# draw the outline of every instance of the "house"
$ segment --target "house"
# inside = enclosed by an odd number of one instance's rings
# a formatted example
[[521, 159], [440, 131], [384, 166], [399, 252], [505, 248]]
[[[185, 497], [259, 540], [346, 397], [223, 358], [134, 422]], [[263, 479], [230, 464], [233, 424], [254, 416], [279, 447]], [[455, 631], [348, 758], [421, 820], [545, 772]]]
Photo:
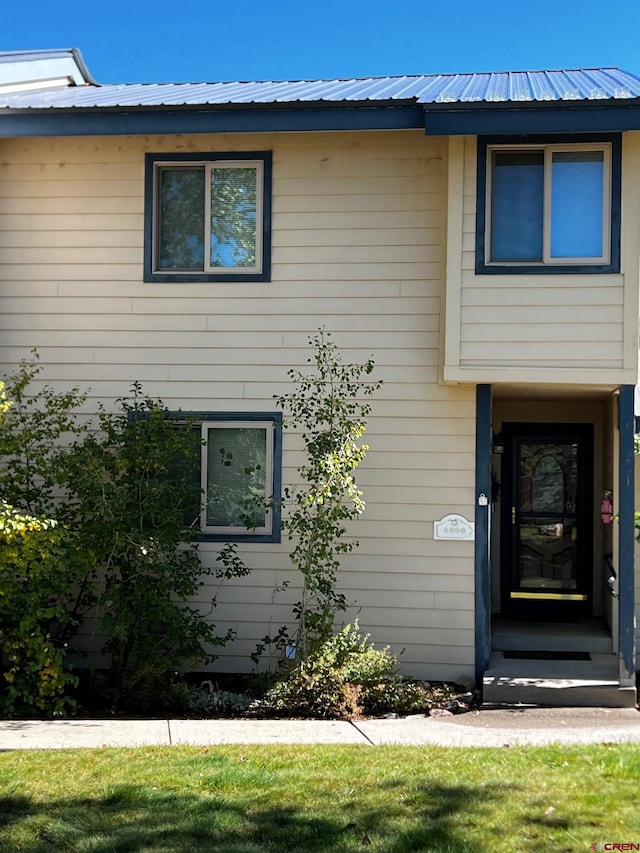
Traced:
[[[371, 449], [358, 475], [368, 508], [354, 528], [361, 546], [343, 560], [341, 584], [374, 642], [392, 645], [408, 675], [432, 679], [485, 678], [485, 697], [513, 699], [517, 679], [544, 701], [634, 705], [636, 631], [634, 504], [634, 390], [637, 382], [640, 255], [640, 79], [614, 68], [584, 70], [260, 83], [97, 85], [77, 50], [0, 53], [0, 365], [9, 372], [32, 347], [39, 349], [47, 380], [64, 388], [77, 383], [107, 405], [135, 378], [172, 408], [201, 413], [208, 437], [249, 431], [269, 452], [268, 490], [278, 477], [287, 483], [301, 458], [289, 435], [276, 444], [274, 395], [288, 390], [287, 369], [306, 364], [309, 336], [324, 324], [350, 361], [374, 358], [383, 387], [375, 398], [366, 436]], [[222, 671], [246, 669], [257, 639], [289, 618], [289, 603], [273, 593], [291, 575], [285, 542], [268, 516], [246, 534], [223, 512], [204, 518], [203, 560], [213, 561], [222, 540], [236, 538], [254, 572], [221, 592], [216, 619], [239, 633], [217, 663]], [[239, 194], [246, 202], [244, 215], [231, 222], [229, 212]]]

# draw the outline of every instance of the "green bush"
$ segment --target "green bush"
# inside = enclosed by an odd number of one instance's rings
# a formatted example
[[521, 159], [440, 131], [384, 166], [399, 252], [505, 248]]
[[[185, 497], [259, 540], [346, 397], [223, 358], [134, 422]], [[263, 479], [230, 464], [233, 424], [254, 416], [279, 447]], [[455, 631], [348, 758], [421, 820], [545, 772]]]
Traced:
[[4, 653], [3, 687], [0, 691], [0, 714], [6, 716], [44, 714], [59, 714], [73, 709], [76, 705], [67, 692], [77, 684], [77, 680], [64, 664], [68, 643], [78, 623], [71, 604], [78, 599], [78, 585], [82, 583], [87, 571], [87, 551], [75, 536], [53, 520], [43, 519], [20, 513], [3, 501], [0, 505], [0, 646]]
[[120, 398], [116, 412], [101, 411], [91, 430], [79, 414], [87, 396], [77, 389], [59, 393], [48, 385], [33, 388], [40, 371], [35, 353], [6, 382], [6, 394], [0, 382], [0, 493], [5, 501], [0, 539], [0, 635], [9, 669], [3, 675], [9, 691], [0, 701], [0, 713], [23, 713], [31, 709], [58, 712], [72, 704], [68, 694], [76, 679], [62, 666], [69, 639], [89, 613], [99, 622], [98, 633], [108, 637], [103, 651], [110, 653], [111, 667], [103, 680], [104, 696], [112, 705], [146, 711], [171, 698], [176, 673], [186, 665], [207, 664], [215, 658], [215, 649], [229, 640], [233, 632], [219, 636], [209, 619], [216, 597], [207, 598], [204, 612], [186, 603], [197, 596], [208, 574], [219, 581], [245, 571], [227, 552], [220, 569], [203, 569], [189, 528], [198, 521], [201, 490], [199, 476], [200, 438], [189, 424], [175, 425], [161, 401], [150, 399], [135, 382], [129, 397]]
[[108, 638], [104, 648], [112, 657], [104, 697], [115, 706], [143, 711], [152, 709], [164, 696], [176, 673], [186, 665], [208, 664], [216, 658], [214, 650], [231, 639], [231, 631], [220, 637], [209, 618], [216, 601], [209, 596], [206, 613], [186, 603], [197, 596], [208, 575], [221, 580], [234, 572], [202, 567], [196, 542], [189, 542], [189, 526], [198, 522], [201, 490], [199, 481], [200, 437], [187, 423], [177, 427], [163, 403], [144, 395], [139, 384], [133, 383], [130, 396], [118, 399], [118, 412], [99, 412], [99, 430], [82, 437], [72, 449], [65, 486], [74, 497], [76, 523], [98, 558], [100, 581], [97, 606], [102, 631]]
[[352, 625], [347, 625], [308, 656], [292, 665], [257, 705], [261, 712], [301, 716], [344, 719], [391, 710], [404, 713], [426, 710], [428, 693], [422, 686], [405, 683], [397, 670], [397, 660], [387, 647], [378, 650], [369, 641], [369, 635], [361, 635], [357, 621]]

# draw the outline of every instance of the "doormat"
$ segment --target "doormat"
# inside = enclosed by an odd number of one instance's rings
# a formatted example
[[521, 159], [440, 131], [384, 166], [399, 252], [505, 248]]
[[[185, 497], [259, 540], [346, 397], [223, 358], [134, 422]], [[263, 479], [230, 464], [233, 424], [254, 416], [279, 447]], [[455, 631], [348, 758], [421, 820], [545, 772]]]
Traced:
[[503, 651], [503, 657], [511, 659], [536, 660], [581, 661], [590, 661], [591, 657], [590, 653], [577, 651]]

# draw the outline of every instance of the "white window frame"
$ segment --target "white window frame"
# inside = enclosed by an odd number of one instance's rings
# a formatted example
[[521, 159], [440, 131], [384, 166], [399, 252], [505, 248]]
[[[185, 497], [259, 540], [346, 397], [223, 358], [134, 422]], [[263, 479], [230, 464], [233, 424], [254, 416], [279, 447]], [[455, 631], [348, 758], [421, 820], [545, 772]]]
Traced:
[[[242, 275], [261, 274], [263, 269], [264, 183], [264, 160], [246, 159], [220, 159], [218, 160], [159, 160], [154, 162], [153, 193], [153, 218], [152, 273], [156, 274], [181, 276], [195, 274]], [[256, 248], [255, 253], [256, 263], [252, 266], [215, 266], [210, 264], [211, 230], [211, 181], [212, 171], [216, 168], [256, 168]], [[168, 168], [176, 170], [203, 168], [204, 192], [204, 241], [203, 266], [202, 270], [191, 268], [161, 268], [158, 262], [161, 250], [160, 239], [160, 177], [162, 170]]]
[[[490, 267], [514, 267], [521, 266], [530, 267], [563, 266], [606, 265], [611, 263], [612, 156], [612, 145], [608, 142], [587, 143], [506, 145], [487, 145], [485, 208], [485, 266]], [[493, 163], [495, 152], [517, 152], [542, 151], [544, 155], [543, 242], [543, 257], [541, 261], [523, 260], [491, 260], [491, 242], [493, 221], [492, 198]], [[551, 239], [551, 205], [552, 159], [554, 153], [569, 151], [590, 151], [603, 153], [603, 176], [602, 244], [604, 252], [598, 257], [554, 257], [550, 255]]]
[[[201, 456], [201, 484], [202, 494], [201, 517], [201, 531], [206, 534], [241, 536], [246, 535], [263, 535], [267, 536], [273, 534], [273, 510], [268, 504], [273, 498], [272, 492], [274, 481], [274, 436], [275, 422], [268, 420], [225, 420], [209, 420], [201, 422], [201, 437], [202, 441]], [[265, 511], [265, 524], [259, 527], [249, 528], [238, 526], [218, 526], [208, 525], [206, 508], [207, 504], [208, 468], [207, 442], [209, 429], [252, 429], [261, 428], [265, 430], [266, 438], [265, 497], [267, 504]]]

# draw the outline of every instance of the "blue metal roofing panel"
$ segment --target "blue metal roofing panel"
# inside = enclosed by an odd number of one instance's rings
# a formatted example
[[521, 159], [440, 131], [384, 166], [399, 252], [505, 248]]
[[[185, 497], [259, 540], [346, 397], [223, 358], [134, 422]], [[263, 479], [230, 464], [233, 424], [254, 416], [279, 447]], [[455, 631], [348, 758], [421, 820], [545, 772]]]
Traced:
[[0, 94], [0, 109], [116, 109], [122, 107], [218, 106], [284, 104], [360, 103], [372, 105], [410, 103], [425, 105], [506, 104], [607, 100], [616, 101], [640, 98], [640, 78], [615, 68], [506, 72], [446, 75], [433, 75], [323, 80], [200, 83], [123, 84], [97, 86], [90, 85]]

